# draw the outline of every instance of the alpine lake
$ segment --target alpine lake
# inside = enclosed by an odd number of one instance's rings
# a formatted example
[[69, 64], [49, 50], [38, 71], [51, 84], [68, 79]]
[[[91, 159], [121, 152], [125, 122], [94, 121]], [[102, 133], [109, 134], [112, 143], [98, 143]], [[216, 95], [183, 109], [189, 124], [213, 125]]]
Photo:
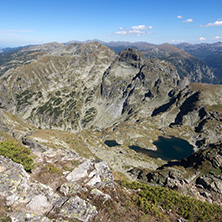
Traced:
[[[193, 153], [193, 146], [187, 142], [187, 141], [180, 138], [174, 137], [175, 136], [167, 137], [159, 136], [157, 142], [156, 140], [153, 144], [158, 148], [155, 151], [146, 149], [135, 145], [129, 146], [129, 148], [139, 153], [142, 153], [147, 155], [153, 158], [160, 158], [167, 161], [176, 160], [180, 161], [183, 158], [185, 158], [189, 156]], [[111, 147], [120, 146], [115, 140], [107, 140], [104, 142], [107, 146]]]

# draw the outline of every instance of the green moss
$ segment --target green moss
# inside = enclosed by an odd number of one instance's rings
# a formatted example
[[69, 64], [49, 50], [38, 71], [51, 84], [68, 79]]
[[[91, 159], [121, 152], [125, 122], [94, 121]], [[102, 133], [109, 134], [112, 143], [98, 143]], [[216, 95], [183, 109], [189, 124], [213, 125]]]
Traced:
[[50, 101], [47, 102], [42, 106], [38, 108], [37, 113], [42, 114], [48, 109], [52, 109], [52, 103], [51, 105]]
[[54, 116], [55, 121], [63, 112], [59, 107], [57, 107], [53, 109], [51, 113], [51, 114], [55, 115]]
[[41, 91], [40, 90], [37, 94], [38, 98], [42, 98], [43, 96]]
[[0, 155], [2, 155], [11, 159], [15, 162], [23, 165], [25, 170], [29, 172], [33, 169], [34, 169], [34, 161], [30, 154], [32, 152], [28, 148], [12, 141], [2, 141], [4, 142], [0, 142]]
[[73, 160], [71, 163], [72, 165], [77, 166], [81, 163], [80, 162], [79, 160]]

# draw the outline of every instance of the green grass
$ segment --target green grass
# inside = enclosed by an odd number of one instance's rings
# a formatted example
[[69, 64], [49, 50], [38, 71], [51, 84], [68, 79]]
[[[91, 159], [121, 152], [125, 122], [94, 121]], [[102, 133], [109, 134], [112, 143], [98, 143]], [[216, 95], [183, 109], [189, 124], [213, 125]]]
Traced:
[[7, 157], [11, 159], [15, 162], [23, 165], [24, 169], [29, 172], [31, 172], [32, 169], [34, 169], [34, 161], [30, 154], [31, 154], [31, 150], [26, 147], [12, 141], [2, 141], [4, 142], [0, 142], [0, 155]]
[[138, 207], [146, 214], [150, 214], [160, 218], [164, 221], [166, 219], [164, 214], [159, 210], [159, 205], [166, 212], [170, 210], [171, 212], [179, 215], [183, 217], [188, 221], [194, 222], [199, 221], [205, 222], [206, 221], [213, 221], [222, 222], [222, 207], [218, 205], [211, 204], [207, 202], [205, 202], [189, 197], [180, 195], [179, 193], [171, 190], [167, 188], [157, 187], [147, 185], [135, 182], [132, 183], [128, 182], [123, 182], [123, 185], [130, 189], [138, 190], [138, 196], [139, 196], [136, 200]]

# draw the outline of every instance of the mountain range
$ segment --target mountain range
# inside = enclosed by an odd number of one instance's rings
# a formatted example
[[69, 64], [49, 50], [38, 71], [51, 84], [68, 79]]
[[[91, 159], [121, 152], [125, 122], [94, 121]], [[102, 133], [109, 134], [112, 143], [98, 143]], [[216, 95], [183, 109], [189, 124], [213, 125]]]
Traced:
[[195, 45], [189, 44], [183, 43], [185, 44], [180, 44], [176, 45], [177, 47], [186, 51], [192, 55], [200, 59], [208, 65], [212, 70], [215, 76], [219, 81], [218, 83], [221, 83], [221, 79], [222, 67], [221, 63], [222, 55], [222, 43], [220, 42], [216, 42], [218, 43], [208, 44], [204, 43]]
[[[7, 221], [157, 221], [211, 221], [221, 221], [222, 209], [222, 180], [221, 176], [222, 168], [222, 97], [222, 85], [208, 83], [218, 83], [219, 75], [215, 75], [215, 70], [200, 59], [188, 52], [188, 46], [174, 46], [169, 44], [155, 45], [144, 43], [101, 43], [97, 41], [83, 43], [77, 42], [62, 44], [56, 42], [19, 48], [0, 53], [0, 176], [0, 217]], [[172, 157], [168, 159], [151, 156], [160, 149], [154, 144], [161, 139], [185, 141], [192, 147], [192, 153], [179, 159]], [[174, 144], [174, 152], [183, 152], [184, 147]], [[220, 43], [211, 48], [219, 51]]]

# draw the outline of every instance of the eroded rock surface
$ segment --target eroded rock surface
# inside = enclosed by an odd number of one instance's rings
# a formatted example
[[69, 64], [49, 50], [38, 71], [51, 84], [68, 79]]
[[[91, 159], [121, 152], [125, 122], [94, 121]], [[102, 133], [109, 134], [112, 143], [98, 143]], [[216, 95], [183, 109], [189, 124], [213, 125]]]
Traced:
[[114, 188], [114, 179], [112, 174], [106, 162], [88, 160], [81, 164], [69, 174], [66, 178], [68, 181], [73, 182], [77, 182], [82, 179], [84, 184], [89, 186], [92, 187], [98, 187], [98, 188], [107, 186], [111, 188]]
[[[36, 182], [30, 181], [29, 175], [25, 171], [22, 165], [15, 163], [8, 158], [0, 156], [0, 195], [6, 198], [6, 202], [7, 206], [13, 208], [13, 213], [9, 214], [13, 222], [14, 221], [22, 221], [24, 218], [24, 221], [52, 221], [43, 215], [54, 213], [54, 209], [58, 209], [59, 205], [59, 213], [56, 211], [56, 215], [62, 218], [77, 219], [81, 221], [90, 221], [97, 213], [96, 208], [92, 205], [74, 194], [79, 193], [72, 190], [77, 189], [86, 191], [79, 185], [74, 186], [74, 184], [70, 185], [65, 184], [60, 188], [61, 192], [65, 195], [71, 195], [73, 197], [65, 198], [54, 192], [52, 188], [43, 184]], [[106, 165], [103, 162], [102, 164], [105, 168]], [[113, 180], [112, 176], [109, 177]], [[97, 168], [99, 163], [97, 162]], [[67, 186], [69, 188], [67, 191]], [[64, 221], [63, 219], [60, 221]]]

